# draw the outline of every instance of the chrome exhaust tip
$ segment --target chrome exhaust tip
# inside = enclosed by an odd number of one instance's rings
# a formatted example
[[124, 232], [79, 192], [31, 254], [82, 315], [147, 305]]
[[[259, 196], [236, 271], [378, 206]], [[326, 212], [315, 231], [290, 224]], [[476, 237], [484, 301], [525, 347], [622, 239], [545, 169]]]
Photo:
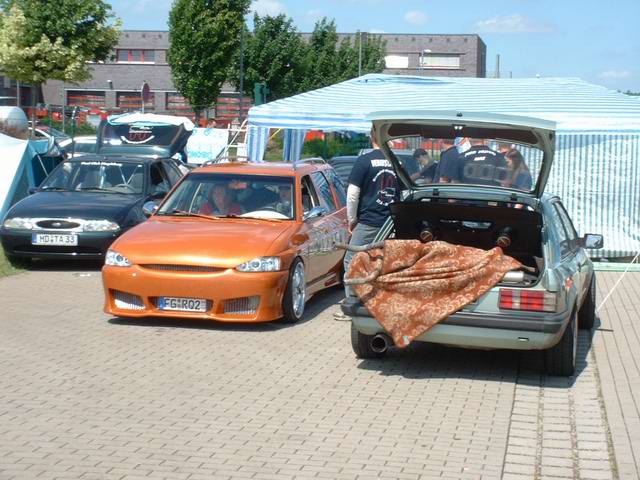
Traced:
[[375, 335], [374, 335], [370, 342], [371, 349], [376, 353], [385, 353], [390, 345], [392, 340], [386, 334], [380, 333]]

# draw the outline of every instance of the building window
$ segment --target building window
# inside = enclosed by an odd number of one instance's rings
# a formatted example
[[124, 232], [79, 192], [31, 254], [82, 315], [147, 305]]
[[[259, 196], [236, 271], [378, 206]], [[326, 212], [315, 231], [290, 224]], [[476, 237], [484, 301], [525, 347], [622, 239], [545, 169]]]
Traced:
[[[116, 92], [116, 103], [117, 107], [126, 110], [141, 110], [142, 106], [142, 97], [140, 92], [136, 91], [132, 91], [128, 92]], [[145, 104], [145, 110], [153, 110], [155, 107], [155, 96], [154, 92], [150, 92], [149, 99]]]
[[443, 54], [423, 53], [420, 57], [420, 67], [427, 69], [460, 69], [460, 55], [456, 54]]
[[190, 105], [188, 101], [183, 96], [176, 92], [170, 92], [166, 94], [166, 109], [171, 112], [191, 112], [192, 110]]
[[67, 106], [73, 106], [95, 108], [103, 108], [106, 106], [105, 97], [105, 92], [103, 91], [68, 90], [66, 91], [67, 98]]
[[409, 57], [402, 55], [386, 55], [385, 58], [385, 67], [388, 69], [404, 69], [408, 68], [409, 64]]
[[118, 63], [155, 63], [155, 50], [128, 49], [118, 49], [116, 57]]

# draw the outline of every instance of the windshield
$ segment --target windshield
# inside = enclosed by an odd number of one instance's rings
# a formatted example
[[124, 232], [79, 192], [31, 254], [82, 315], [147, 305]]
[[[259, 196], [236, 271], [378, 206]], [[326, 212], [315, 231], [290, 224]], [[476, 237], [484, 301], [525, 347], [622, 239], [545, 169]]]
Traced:
[[289, 177], [208, 173], [189, 174], [164, 203], [159, 210], [158, 215], [183, 214], [187, 213], [214, 216], [237, 216], [280, 220], [293, 219], [295, 216], [293, 179]]
[[93, 161], [79, 161], [75, 162], [65, 162], [56, 168], [40, 187], [41, 190], [92, 191], [102, 191], [110, 193], [131, 194], [142, 194], [144, 184], [144, 164], [131, 162]]
[[507, 142], [489, 138], [455, 138], [457, 139], [429, 138], [415, 135], [390, 139], [388, 143], [406, 174], [415, 186], [421, 186], [433, 184], [451, 183], [500, 187], [529, 192], [533, 192], [542, 167], [543, 153], [541, 149], [526, 144]]

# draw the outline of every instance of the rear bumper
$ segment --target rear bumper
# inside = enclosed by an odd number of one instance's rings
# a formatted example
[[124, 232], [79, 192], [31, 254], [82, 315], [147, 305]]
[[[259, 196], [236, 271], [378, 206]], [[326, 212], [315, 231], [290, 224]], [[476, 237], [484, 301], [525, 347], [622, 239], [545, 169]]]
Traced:
[[[282, 317], [282, 300], [288, 279], [288, 271], [249, 273], [238, 272], [232, 269], [226, 269], [213, 273], [195, 273], [158, 271], [134, 265], [130, 267], [103, 266], [102, 273], [105, 296], [104, 312], [117, 316], [137, 318], [145, 317], [186, 318], [232, 322], [254, 323], [271, 321]], [[174, 297], [207, 299], [208, 307], [206, 312], [183, 312], [160, 310], [157, 305], [157, 297]], [[225, 302], [248, 297], [259, 297], [258, 304], [251, 313], [234, 313]], [[142, 304], [139, 309], [119, 308], [115, 300], [115, 291], [139, 297]]]
[[[122, 231], [114, 232], [78, 232], [78, 246], [64, 246], [32, 245], [32, 231], [16, 231], [1, 229], [0, 236], [2, 246], [6, 254], [15, 257], [25, 258], [60, 259], [79, 259], [96, 260], [103, 259], [109, 247], [118, 236], [122, 234]], [[63, 233], [53, 231], [37, 233]]]
[[[415, 339], [417, 341], [445, 344], [462, 347], [496, 349], [537, 350], [550, 348], [559, 341], [570, 318], [570, 312], [563, 312], [556, 314], [546, 314], [523, 312], [512, 314], [483, 314], [471, 312], [457, 312]], [[385, 332], [384, 328], [373, 318], [358, 299], [350, 299], [342, 305], [343, 312], [351, 316], [354, 327], [363, 334], [372, 335]]]

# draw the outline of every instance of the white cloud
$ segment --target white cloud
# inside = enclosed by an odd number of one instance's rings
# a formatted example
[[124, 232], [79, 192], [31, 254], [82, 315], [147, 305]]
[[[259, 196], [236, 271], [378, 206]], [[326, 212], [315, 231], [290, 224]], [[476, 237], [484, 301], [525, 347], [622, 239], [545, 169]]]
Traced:
[[375, 34], [382, 34], [386, 33], [386, 31], [382, 29], [374, 28], [370, 28], [368, 31], [368, 33]]
[[608, 70], [600, 73], [599, 76], [602, 78], [618, 79], [623, 78], [627, 78], [631, 76], [631, 72], [628, 70]]
[[404, 15], [404, 20], [408, 23], [412, 25], [418, 26], [422, 26], [426, 24], [429, 18], [427, 14], [421, 11], [417, 10], [413, 10], [408, 12]]
[[551, 25], [537, 24], [521, 14], [514, 14], [512, 15], [498, 15], [488, 19], [476, 22], [475, 28], [480, 33], [531, 33], [548, 32], [552, 30]]
[[277, 0], [254, 0], [251, 7], [251, 11], [256, 13], [261, 16], [276, 16], [280, 14], [285, 14], [286, 10], [285, 6]]

